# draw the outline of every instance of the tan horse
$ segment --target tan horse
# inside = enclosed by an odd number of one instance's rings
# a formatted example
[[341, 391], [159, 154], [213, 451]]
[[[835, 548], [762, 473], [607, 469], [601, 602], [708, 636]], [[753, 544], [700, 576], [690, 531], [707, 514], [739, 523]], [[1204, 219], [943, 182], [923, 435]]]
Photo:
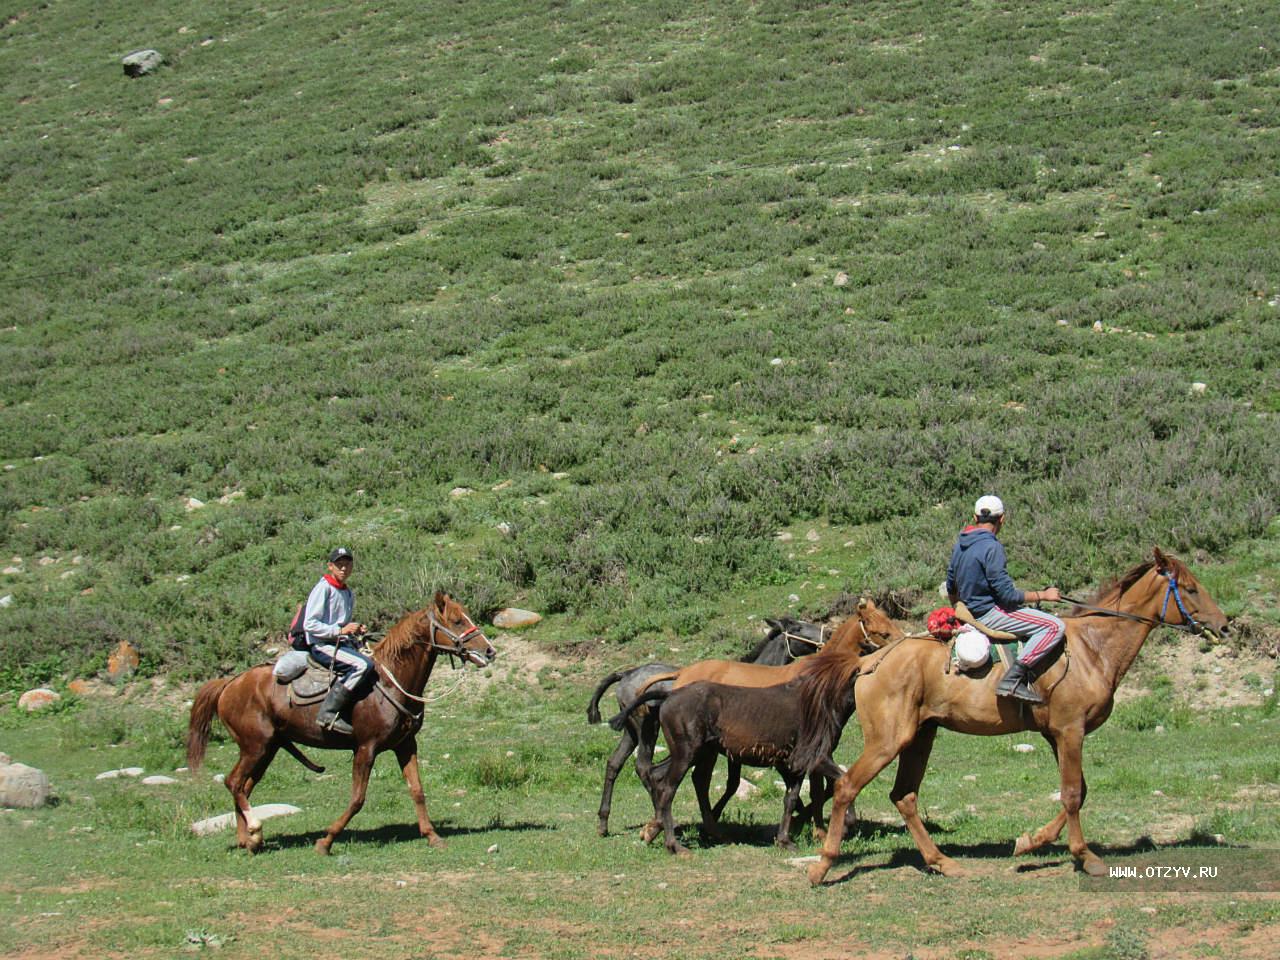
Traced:
[[[1078, 606], [1067, 620], [1066, 651], [1034, 683], [1047, 703], [1034, 706], [1008, 698], [997, 698], [994, 691], [1000, 670], [991, 668], [984, 680], [945, 670], [949, 649], [935, 641], [910, 639], [863, 660], [855, 688], [856, 709], [865, 739], [862, 755], [837, 782], [829, 828], [820, 859], [807, 870], [811, 884], [821, 883], [838, 855], [845, 830], [844, 815], [863, 787], [897, 756], [900, 762], [891, 795], [928, 867], [950, 876], [962, 873], [957, 863], [941, 853], [928, 834], [917, 811], [917, 796], [938, 727], [985, 736], [1032, 730], [1040, 732], [1052, 747], [1060, 769], [1062, 813], [1041, 829], [1018, 839], [1014, 854], [1026, 853], [1056, 840], [1067, 825], [1069, 851], [1089, 875], [1104, 875], [1106, 868], [1084, 839], [1078, 814], [1087, 794], [1081, 759], [1084, 738], [1109, 718], [1118, 686], [1154, 627], [1165, 625], [1213, 636], [1225, 636], [1228, 627], [1223, 613], [1182, 562], [1155, 549], [1152, 560], [1139, 565], [1102, 590], [1091, 604]], [[811, 754], [822, 749], [821, 697], [810, 697], [815, 720], [811, 737], [807, 726], [798, 746]], [[1083, 609], [1106, 606], [1111, 613]]]
[[[637, 692], [637, 698], [655, 684], [670, 680], [676, 689], [698, 681], [708, 681], [731, 686], [750, 687], [767, 687], [790, 682], [807, 670], [806, 664], [810, 658], [800, 658], [782, 666], [766, 666], [738, 661], [716, 659], [700, 661], [678, 670], [653, 676]], [[871, 599], [859, 598], [855, 613], [837, 627], [830, 638], [814, 657], [841, 655], [850, 650], [872, 651], [904, 636], [903, 632]]]
[[215, 712], [241, 748], [239, 758], [224, 782], [234, 799], [238, 846], [255, 853], [264, 845], [261, 825], [252, 815], [248, 798], [281, 747], [312, 769], [318, 769], [299, 752], [295, 742], [322, 748], [354, 750], [350, 805], [315, 844], [317, 851], [327, 855], [334, 840], [363, 805], [375, 756], [386, 749], [394, 751], [415, 806], [420, 833], [433, 846], [444, 845], [428, 818], [418, 767], [416, 736], [422, 724], [425, 700], [421, 695], [439, 654], [444, 653], [481, 666], [493, 661], [495, 650], [456, 600], [439, 592], [430, 606], [403, 616], [372, 650], [379, 682], [372, 692], [355, 706], [352, 716], [353, 735], [321, 729], [316, 722], [319, 704], [291, 707], [286, 686], [276, 682], [270, 665], [258, 665], [232, 678], [212, 680], [200, 688], [192, 706], [187, 741], [188, 766], [198, 771], [204, 757]]

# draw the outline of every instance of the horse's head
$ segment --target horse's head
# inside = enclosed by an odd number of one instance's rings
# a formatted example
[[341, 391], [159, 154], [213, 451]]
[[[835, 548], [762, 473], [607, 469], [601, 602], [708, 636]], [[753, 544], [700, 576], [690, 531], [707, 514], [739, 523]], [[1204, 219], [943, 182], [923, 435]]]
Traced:
[[1210, 594], [1197, 580], [1184, 563], [1156, 547], [1153, 551], [1153, 571], [1163, 578], [1163, 597], [1160, 619], [1169, 624], [1186, 626], [1196, 633], [1218, 639], [1225, 639], [1230, 631], [1227, 618]]
[[422, 613], [423, 624], [427, 631], [427, 642], [437, 650], [457, 656], [478, 666], [486, 666], [496, 658], [496, 651], [481, 630], [476, 626], [460, 603], [447, 594], [437, 591], [432, 602]]
[[899, 639], [904, 636], [904, 632], [870, 598], [861, 597], [858, 602], [855, 617], [860, 624], [863, 635], [863, 646], [876, 649], [891, 641]]

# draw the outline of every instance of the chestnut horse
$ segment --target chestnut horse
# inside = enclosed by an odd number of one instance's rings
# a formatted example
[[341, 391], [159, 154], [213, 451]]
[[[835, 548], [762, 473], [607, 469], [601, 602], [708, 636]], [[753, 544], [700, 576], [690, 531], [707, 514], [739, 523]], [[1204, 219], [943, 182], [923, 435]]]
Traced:
[[294, 744], [301, 743], [322, 748], [354, 750], [351, 804], [315, 844], [317, 852], [328, 854], [334, 840], [363, 805], [374, 760], [383, 750], [394, 750], [415, 806], [420, 833], [434, 848], [444, 845], [428, 818], [418, 769], [416, 735], [422, 724], [425, 701], [421, 695], [441, 652], [484, 667], [496, 656], [493, 647], [455, 599], [437, 592], [431, 605], [403, 616], [372, 649], [379, 681], [370, 694], [354, 706], [351, 736], [320, 728], [315, 721], [320, 704], [291, 707], [286, 686], [277, 682], [269, 665], [258, 665], [232, 678], [213, 680], [200, 687], [192, 707], [187, 739], [188, 766], [197, 771], [204, 759], [214, 711], [240, 747], [240, 756], [224, 783], [234, 799], [238, 845], [254, 853], [263, 847], [262, 826], [252, 815], [248, 798], [281, 747], [315, 770]]
[[[1069, 850], [1088, 875], [1106, 874], [1104, 863], [1086, 844], [1078, 817], [1087, 793], [1082, 768], [1082, 740], [1110, 716], [1116, 690], [1153, 628], [1163, 626], [1220, 637], [1227, 633], [1227, 618], [1182, 562], [1155, 549], [1152, 560], [1139, 564], [1102, 590], [1090, 604], [1078, 604], [1067, 619], [1065, 651], [1034, 683], [1047, 703], [1036, 705], [994, 695], [1000, 670], [992, 667], [983, 679], [946, 670], [949, 648], [934, 641], [909, 639], [881, 654], [865, 658], [855, 684], [856, 709], [865, 739], [862, 755], [837, 782], [829, 829], [820, 857], [807, 871], [810, 883], [820, 884], [838, 856], [844, 833], [844, 813], [864, 786], [896, 757], [900, 760], [891, 795], [928, 867], [949, 876], [962, 874], [959, 864], [942, 854], [929, 836], [917, 811], [918, 793], [938, 727], [982, 736], [1036, 730], [1049, 742], [1059, 766], [1063, 810], [1052, 822], [1018, 840], [1014, 854], [1026, 853], [1056, 840], [1067, 825]], [[814, 719], [797, 748], [800, 764], [815, 759], [825, 746], [824, 700], [815, 693], [806, 705]], [[820, 683], [805, 689], [821, 692]], [[815, 671], [823, 665], [814, 657]]]

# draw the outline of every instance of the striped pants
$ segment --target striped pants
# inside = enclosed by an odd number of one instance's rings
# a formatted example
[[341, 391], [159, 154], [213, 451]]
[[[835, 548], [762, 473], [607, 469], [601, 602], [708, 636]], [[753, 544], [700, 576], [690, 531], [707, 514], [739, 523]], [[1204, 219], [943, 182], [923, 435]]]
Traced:
[[310, 656], [320, 665], [330, 668], [338, 675], [340, 683], [352, 692], [362, 694], [366, 692], [363, 688], [366, 679], [376, 676], [371, 658], [357, 650], [347, 642], [336, 643], [327, 640], [313, 643], [310, 649]]
[[1065, 634], [1065, 623], [1054, 615], [1029, 607], [1008, 611], [995, 607], [979, 618], [985, 626], [1017, 635], [1025, 643], [1017, 661], [1026, 666], [1032, 666], [1061, 641]]

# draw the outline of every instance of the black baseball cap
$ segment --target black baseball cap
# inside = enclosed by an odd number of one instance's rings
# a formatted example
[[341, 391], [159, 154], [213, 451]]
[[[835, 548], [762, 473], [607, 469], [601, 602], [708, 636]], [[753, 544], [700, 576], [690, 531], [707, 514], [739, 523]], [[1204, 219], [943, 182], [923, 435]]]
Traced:
[[328, 559], [329, 563], [335, 563], [342, 559], [354, 560], [353, 556], [350, 550], [344, 547], [337, 547], [330, 552]]

